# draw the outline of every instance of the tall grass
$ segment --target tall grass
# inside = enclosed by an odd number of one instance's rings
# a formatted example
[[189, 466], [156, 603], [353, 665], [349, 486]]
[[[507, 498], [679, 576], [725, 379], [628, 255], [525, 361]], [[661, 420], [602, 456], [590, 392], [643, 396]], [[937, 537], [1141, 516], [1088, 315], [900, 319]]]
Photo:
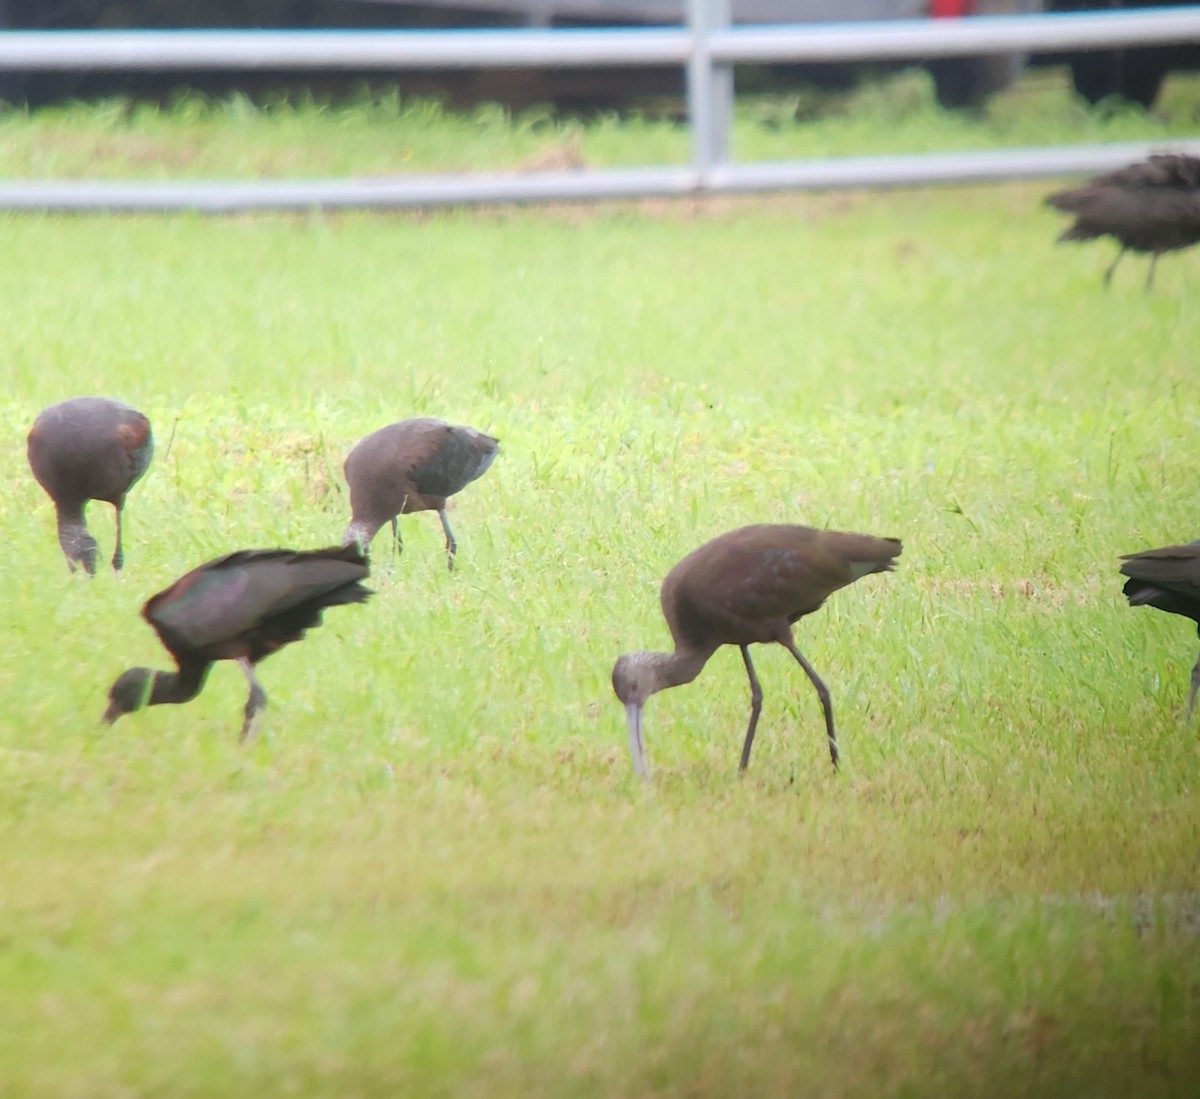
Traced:
[[[214, 99], [185, 91], [164, 104], [122, 98], [0, 114], [0, 173], [9, 178], [163, 178], [362, 175], [505, 170], [685, 163], [691, 154], [686, 127], [674, 119], [682, 104], [677, 100], [621, 117], [610, 112], [581, 120], [539, 106], [513, 114], [491, 103], [457, 113], [434, 101], [365, 88], [347, 100], [329, 101], [302, 96], [257, 102], [240, 93]], [[738, 99], [733, 138], [736, 158], [750, 160], [1019, 146], [1194, 137], [1200, 127], [1200, 78], [1188, 73], [1172, 74], [1153, 112], [1111, 102], [1093, 110], [1073, 95], [1065, 68], [1032, 71], [1006, 93], [993, 99], [982, 117], [939, 109], [928, 74], [911, 69], [840, 94], [800, 89], [791, 94], [748, 94]]]
[[[1151, 296], [1132, 258], [1103, 291], [1106, 247], [1058, 248], [1039, 187], [1017, 187], [429, 217], [5, 219], [0, 318], [6, 337], [0, 610], [0, 942], [0, 1082], [5, 1096], [282, 1094], [377, 1095], [1191, 1095], [1199, 1066], [1200, 956], [1197, 946], [1200, 741], [1180, 718], [1196, 641], [1186, 622], [1123, 604], [1116, 554], [1195, 535], [1197, 253], [1166, 258]], [[420, 413], [475, 424], [503, 440], [494, 468], [453, 501], [460, 568], [447, 574], [436, 521], [407, 517], [400, 561], [376, 545], [373, 603], [328, 611], [325, 625], [261, 666], [270, 701], [258, 744], [235, 744], [245, 685], [222, 666], [198, 700], [99, 725], [106, 687], [125, 666], [165, 662], [139, 604], [190, 566], [235, 547], [329, 544], [347, 520], [339, 463], [354, 439], [385, 422]], [[667, 644], [656, 585], [673, 562], [705, 538], [748, 521], [793, 521], [904, 537], [900, 570], [841, 591], [799, 630], [799, 645], [830, 683], [845, 753], [842, 774], [830, 774], [816, 698], [782, 650], [757, 658], [767, 701], [749, 774], [734, 777], [749, 695], [736, 653], [720, 653], [695, 684], [656, 697], [646, 710], [653, 785], [633, 782], [607, 674], [618, 652]], [[159, 453], [128, 505], [125, 574], [69, 577], [54, 539], [51, 509], [25, 467], [22, 438], [39, 407], [85, 391], [125, 397], [153, 417]], [[112, 541], [108, 508], [91, 506], [102, 549]]]

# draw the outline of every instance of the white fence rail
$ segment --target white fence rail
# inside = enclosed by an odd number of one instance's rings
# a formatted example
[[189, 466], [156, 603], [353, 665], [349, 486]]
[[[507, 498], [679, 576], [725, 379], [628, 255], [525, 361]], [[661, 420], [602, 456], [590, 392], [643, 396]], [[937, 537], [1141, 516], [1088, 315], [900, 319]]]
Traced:
[[[1150, 151], [1148, 144], [1056, 148], [738, 164], [729, 160], [734, 62], [829, 61], [964, 56], [1021, 50], [1040, 51], [1200, 41], [1200, 7], [1057, 15], [981, 17], [961, 20], [806, 26], [729, 26], [729, 0], [689, 0], [689, 25], [676, 28], [589, 30], [284, 32], [0, 32], [0, 70], [91, 69], [370, 69], [686, 65], [693, 158], [690, 167], [300, 181], [125, 183], [80, 180], [0, 183], [0, 209], [169, 211], [191, 209], [222, 214], [241, 210], [428, 206], [621, 198], [794, 189], [903, 185], [996, 180], [1104, 170]], [[1200, 153], [1200, 134], [1195, 141], [1172, 142], [1172, 147]]]
[[[814, 25], [728, 26], [728, 0], [692, 0], [692, 27], [526, 30], [214, 31], [0, 31], [0, 70], [138, 69], [385, 69], [424, 68], [632, 66], [685, 64], [699, 44], [715, 63], [804, 61], [813, 62], [975, 55], [1022, 50], [1051, 51], [1135, 45], [1159, 45], [1200, 40], [1200, 6], [1049, 15], [985, 16], [960, 19]], [[693, 27], [702, 20], [709, 27], [701, 44]]]

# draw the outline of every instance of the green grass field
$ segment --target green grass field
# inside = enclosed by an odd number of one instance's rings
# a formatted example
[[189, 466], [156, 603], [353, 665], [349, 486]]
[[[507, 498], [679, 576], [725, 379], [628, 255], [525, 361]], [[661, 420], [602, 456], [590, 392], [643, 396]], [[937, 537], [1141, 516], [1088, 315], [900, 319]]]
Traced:
[[[387, 176], [419, 171], [440, 172], [682, 164], [691, 156], [687, 129], [673, 118], [683, 107], [678, 98], [623, 118], [609, 113], [585, 122], [535, 107], [514, 117], [493, 104], [456, 114], [431, 101], [402, 99], [390, 92], [365, 88], [347, 102], [281, 100], [257, 103], [242, 95], [213, 100], [197, 94], [178, 95], [165, 106], [117, 98], [87, 106], [72, 104], [33, 112], [0, 111], [0, 168], [7, 179], [92, 178], [136, 179]], [[1072, 95], [1066, 68], [1036, 69], [992, 102], [983, 118], [939, 110], [928, 74], [911, 69], [840, 94], [800, 89], [793, 94], [755, 94], [738, 100], [733, 131], [733, 152], [742, 161], [1067, 144], [1194, 138], [1200, 128], [1200, 73], [1172, 73], [1152, 113], [1112, 102], [1093, 110]]]
[[[1108, 293], [1099, 283], [1111, 246], [1055, 247], [1061, 221], [1040, 206], [1045, 184], [1007, 187], [421, 216], [251, 218], [5, 218], [0, 323], [6, 335], [0, 623], [0, 1095], [33, 1096], [1193, 1096], [1200, 1066], [1200, 738], [1181, 719], [1197, 638], [1186, 621], [1124, 605], [1117, 554], [1196, 536], [1200, 251], [1163, 259], [1155, 293], [1143, 294], [1144, 260], [1126, 259]], [[270, 702], [257, 744], [237, 746], [245, 681], [223, 664], [198, 700], [99, 725], [108, 685], [125, 666], [166, 664], [139, 605], [189, 567], [235, 547], [331, 544], [347, 522], [342, 456], [369, 429], [419, 413], [475, 424], [503, 440], [494, 468], [453, 501], [460, 569], [448, 575], [434, 517], [409, 517], [398, 564], [377, 540], [373, 602], [327, 612], [325, 625], [260, 668]], [[653, 698], [645, 715], [653, 784], [635, 783], [608, 672], [620, 651], [668, 645], [656, 593], [670, 564], [709, 536], [750, 521], [790, 521], [904, 537], [901, 568], [838, 593], [798, 630], [798, 643], [831, 685], [844, 767], [831, 774], [815, 693], [782, 649], [756, 655], [766, 701], [750, 772], [735, 776], [750, 699], [737, 651], [723, 650], [694, 684]], [[25, 466], [24, 435], [41, 406], [87, 391], [129, 399], [154, 419], [159, 451], [127, 510], [127, 570], [89, 582], [65, 570], [50, 508]], [[91, 529], [111, 553], [111, 509], [92, 505]]]

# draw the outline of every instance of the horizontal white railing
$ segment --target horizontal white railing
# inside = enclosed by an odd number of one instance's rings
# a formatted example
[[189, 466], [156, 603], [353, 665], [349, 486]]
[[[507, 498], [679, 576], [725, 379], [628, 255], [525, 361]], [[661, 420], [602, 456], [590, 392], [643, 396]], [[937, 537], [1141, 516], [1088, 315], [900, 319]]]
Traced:
[[[595, 199], [812, 188], [883, 186], [999, 180], [1107, 170], [1150, 151], [1150, 144], [1055, 148], [737, 164], [729, 160], [734, 63], [942, 57], [1200, 41], [1200, 7], [1071, 14], [803, 26], [729, 26], [729, 0], [689, 0], [688, 27], [579, 30], [441, 31], [358, 31], [0, 32], [0, 70], [101, 69], [317, 69], [388, 70], [495, 67], [574, 67], [686, 65], [693, 159], [690, 167], [325, 180], [265, 180], [250, 182], [168, 182], [37, 181], [0, 183], [0, 209], [200, 211], [225, 212], [242, 210], [426, 206]], [[1171, 145], [1200, 153], [1200, 138]]]
[[[640, 66], [683, 65], [693, 53], [696, 35], [687, 27], [526, 30], [215, 31], [0, 31], [0, 70], [345, 69]], [[1158, 45], [1200, 40], [1200, 4], [1188, 7], [1045, 15], [972, 17], [964, 19], [841, 24], [715, 27], [707, 32], [705, 49], [714, 62], [826, 62], [976, 55], [1015, 51], [1058, 51], [1134, 45]]]
[[1132, 45], [1158, 45], [1200, 40], [1200, 4], [1183, 8], [1013, 16], [983, 16], [951, 20], [905, 21], [825, 26], [738, 27], [712, 34], [709, 47], [715, 61], [742, 62], [881, 60], [991, 54], [1015, 51], [1046, 52]]
[[[1108, 171], [1162, 147], [1144, 142], [1114, 145], [877, 157], [855, 157], [724, 166], [711, 171], [702, 187], [700, 173], [693, 167], [435, 176], [419, 175], [365, 179], [237, 182], [197, 182], [41, 181], [0, 183], [0, 209], [19, 210], [178, 212], [191, 210], [216, 214], [258, 211], [402, 208], [677, 197], [706, 193], [748, 194], [774, 191], [974, 183]], [[1200, 156], [1200, 140], [1172, 143], [1171, 148]]]

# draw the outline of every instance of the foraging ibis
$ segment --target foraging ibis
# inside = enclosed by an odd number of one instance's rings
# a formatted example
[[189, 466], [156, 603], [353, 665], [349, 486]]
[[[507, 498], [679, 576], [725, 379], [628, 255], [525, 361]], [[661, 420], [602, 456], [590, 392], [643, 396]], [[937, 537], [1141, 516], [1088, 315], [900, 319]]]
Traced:
[[788, 649], [814, 685], [822, 706], [832, 762], [836, 769], [839, 758], [830, 697], [826, 685], [794, 644], [792, 624], [819, 609], [831, 593], [871, 573], [891, 571], [903, 547], [898, 539], [788, 525], [751, 525], [722, 535], [700, 546], [674, 566], [661, 585], [661, 606], [676, 647], [672, 653], [638, 652], [620, 656], [612, 672], [613, 690], [626, 709], [633, 768], [642, 777], [646, 772], [642, 714], [645, 701], [656, 692], [693, 681], [719, 646], [730, 644], [739, 646], [750, 682], [752, 705], [739, 768], [743, 772], [748, 764], [763, 696], [749, 653], [750, 644], [776, 642]]
[[72, 571], [80, 565], [90, 577], [96, 573], [97, 543], [87, 529], [83, 510], [90, 499], [111, 503], [116, 513], [116, 543], [111, 567], [120, 571], [124, 561], [122, 542], [122, 514], [127, 493], [145, 473], [153, 454], [154, 444], [150, 421], [142, 413], [119, 401], [98, 397], [79, 397], [52, 406], [39, 413], [27, 438], [28, 460], [35, 477], [56, 506], [58, 539]]
[[142, 612], [178, 665], [177, 673], [135, 667], [125, 672], [113, 683], [103, 720], [108, 723], [145, 705], [186, 703], [200, 692], [213, 661], [236, 660], [247, 678], [250, 690], [239, 740], [248, 739], [256, 716], [268, 700], [253, 670], [266, 656], [303, 637], [306, 630], [320, 625], [323, 610], [331, 606], [365, 602], [373, 592], [360, 583], [369, 575], [368, 560], [357, 545], [350, 545], [311, 551], [278, 549], [238, 551], [195, 568], [147, 601]]
[[1109, 235], [1120, 245], [1120, 250], [1104, 275], [1104, 286], [1109, 286], [1114, 269], [1127, 250], [1152, 254], [1145, 290], [1152, 289], [1158, 255], [1200, 243], [1200, 157], [1177, 154], [1158, 154], [1093, 179], [1080, 187], [1051, 194], [1044, 201], [1055, 209], [1075, 215], [1076, 221], [1058, 237], [1058, 241], [1090, 240]]
[[484, 474], [493, 462], [499, 449], [499, 441], [468, 426], [455, 426], [434, 418], [416, 418], [388, 425], [363, 438], [348, 454], [343, 467], [350, 492], [352, 517], [343, 537], [344, 545], [356, 540], [365, 550], [381, 526], [390, 520], [397, 554], [402, 548], [397, 516], [425, 510], [437, 510], [445, 535], [449, 566], [452, 570], [457, 546], [445, 512], [447, 499]]
[[[1122, 589], [1131, 606], [1148, 606], [1192, 619], [1200, 632], [1200, 540], [1184, 545], [1174, 545], [1123, 556], [1120, 572], [1129, 578]], [[1194, 713], [1197, 693], [1200, 688], [1200, 657], [1192, 670], [1187, 714], [1189, 721]]]

